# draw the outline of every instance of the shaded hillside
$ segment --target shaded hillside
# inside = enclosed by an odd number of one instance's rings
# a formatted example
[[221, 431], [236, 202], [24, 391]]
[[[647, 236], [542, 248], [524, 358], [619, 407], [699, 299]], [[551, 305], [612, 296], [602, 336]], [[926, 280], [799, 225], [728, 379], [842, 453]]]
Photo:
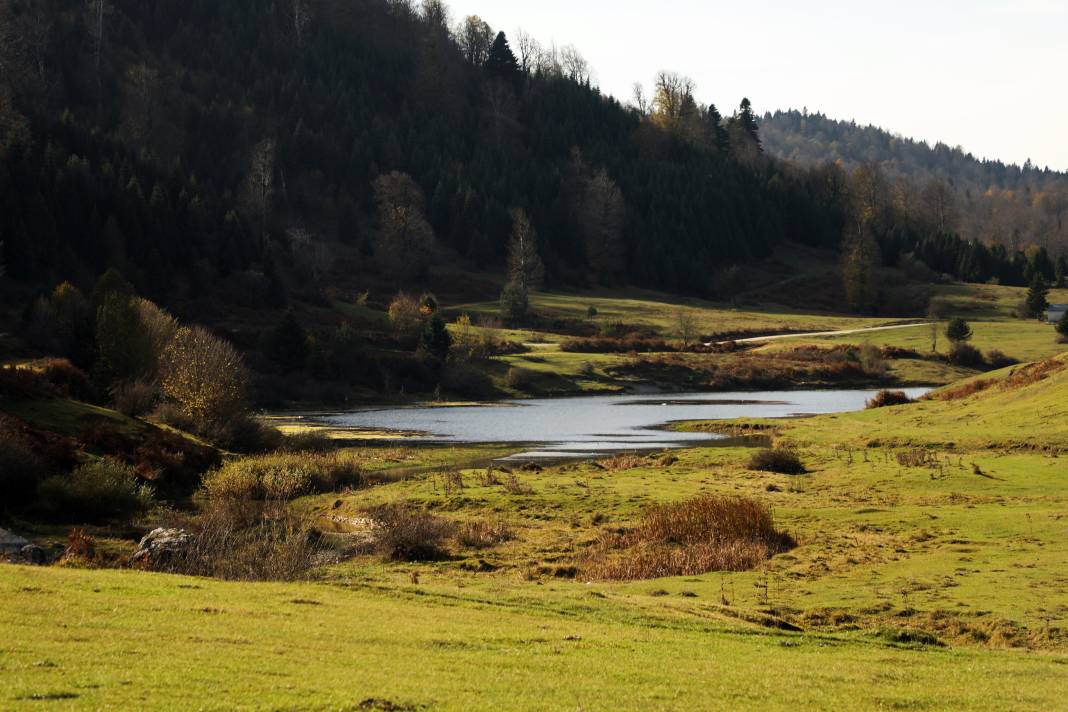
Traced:
[[[710, 292], [709, 273], [725, 265], [761, 257], [783, 239], [834, 246], [838, 239], [834, 216], [813, 198], [802, 176], [771, 164], [752, 170], [724, 152], [682, 143], [595, 90], [573, 63], [549, 62], [523, 70], [506, 40], [485, 27], [479, 47], [452, 30], [435, 2], [420, 8], [377, 0], [355, 2], [228, 2], [19, 0], [6, 3], [3, 96], [0, 239], [9, 277], [47, 286], [68, 278], [84, 286], [107, 267], [120, 267], [143, 293], [172, 305], [183, 296], [221, 291], [220, 280], [235, 280], [234, 292], [257, 303], [281, 302], [280, 286], [330, 282], [340, 256], [360, 255], [343, 270], [385, 275], [394, 288], [416, 284], [436, 262], [462, 260], [501, 272], [515, 208], [529, 212], [552, 281], [627, 282], [691, 292]], [[382, 201], [397, 200], [372, 187], [376, 178], [396, 171], [415, 179], [411, 209], [424, 214], [432, 231], [430, 255], [392, 271], [381, 258]]]

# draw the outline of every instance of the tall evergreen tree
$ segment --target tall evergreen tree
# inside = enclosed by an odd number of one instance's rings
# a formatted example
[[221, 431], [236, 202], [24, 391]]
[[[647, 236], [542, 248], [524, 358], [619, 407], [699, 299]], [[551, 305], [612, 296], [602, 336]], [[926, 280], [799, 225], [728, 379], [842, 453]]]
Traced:
[[521, 76], [521, 72], [518, 60], [512, 49], [504, 31], [498, 33], [490, 49], [489, 54], [484, 66], [487, 75], [494, 78], [498, 78], [510, 84], [515, 84]]
[[1031, 282], [1025, 302], [1025, 309], [1027, 316], [1034, 318], [1040, 318], [1046, 311], [1049, 307], [1048, 297], [1049, 289], [1041, 274], [1036, 272]]

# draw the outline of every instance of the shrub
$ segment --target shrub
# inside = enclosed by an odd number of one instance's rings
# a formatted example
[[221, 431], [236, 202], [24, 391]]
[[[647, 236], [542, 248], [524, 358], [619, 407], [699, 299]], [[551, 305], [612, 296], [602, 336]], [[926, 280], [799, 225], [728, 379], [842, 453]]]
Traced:
[[185, 414], [195, 422], [207, 425], [224, 422], [241, 414], [245, 406], [248, 383], [248, 375], [240, 354], [229, 344], [200, 327], [180, 328], [161, 357], [161, 388], [164, 395], [174, 401]]
[[634, 529], [620, 534], [603, 535], [586, 557], [585, 572], [593, 578], [616, 580], [634, 580], [687, 575], [698, 575], [712, 571], [742, 571], [751, 569], [775, 555], [794, 547], [794, 542], [788, 534], [777, 529], [770, 510], [766, 505], [749, 498], [706, 495], [682, 502], [655, 506], [646, 512]]
[[457, 527], [456, 540], [460, 545], [474, 549], [482, 549], [491, 548], [499, 544], [512, 539], [513, 535], [511, 528], [505, 520], [501, 519], [481, 520], [463, 523]]
[[267, 453], [282, 447], [284, 438], [279, 430], [246, 414], [240, 414], [225, 421], [211, 424], [207, 427], [200, 429], [211, 441], [231, 451], [243, 453]]
[[791, 475], [798, 475], [803, 474], [807, 471], [801, 459], [796, 451], [787, 448], [762, 449], [752, 455], [747, 466], [752, 470]]
[[42, 377], [55, 387], [57, 392], [66, 397], [87, 402], [94, 402], [98, 401], [98, 395], [87, 374], [66, 359], [48, 359], [40, 369]]
[[530, 387], [536, 382], [538, 375], [535, 371], [521, 367], [516, 366], [510, 368], [505, 377], [505, 383], [506, 387], [516, 390], [523, 390]]
[[43, 481], [38, 488], [39, 501], [46, 514], [55, 520], [95, 524], [111, 521], [125, 521], [144, 514], [153, 506], [152, 489], [140, 483], [133, 469], [116, 461], [104, 460], [79, 466], [71, 474], [51, 477]]
[[621, 337], [607, 337], [607, 336], [565, 339], [560, 345], [560, 350], [565, 352], [582, 353], [636, 353], [673, 352], [678, 350], [677, 346], [668, 343], [662, 339], [645, 337], [636, 333], [631, 333]]
[[329, 492], [362, 484], [363, 478], [359, 463], [355, 456], [345, 453], [278, 453], [234, 460], [211, 472], [204, 478], [203, 491], [210, 500], [275, 500], [286, 501], [313, 493]]
[[112, 387], [111, 391], [112, 401], [116, 410], [128, 416], [135, 417], [140, 417], [152, 411], [156, 401], [158, 392], [156, 385], [140, 380], [134, 380], [119, 383]]
[[494, 393], [494, 386], [488, 375], [483, 370], [464, 362], [453, 362], [448, 364], [442, 372], [441, 381], [442, 387], [450, 393], [473, 398], [488, 397]]
[[872, 344], [866, 342], [857, 350], [857, 357], [861, 367], [865, 374], [872, 376], [881, 376], [885, 375], [887, 371], [887, 367], [880, 349]]
[[902, 391], [896, 391], [882, 390], [865, 404], [868, 409], [873, 409], [903, 405], [914, 403], [915, 401]]
[[419, 347], [420, 351], [440, 361], [444, 361], [447, 356], [452, 345], [452, 339], [443, 320], [437, 314], [433, 314], [425, 323], [420, 334]]
[[1018, 364], [1019, 360], [1005, 354], [999, 350], [994, 349], [986, 353], [986, 361], [992, 369], [1002, 369]]
[[376, 507], [368, 512], [369, 517], [374, 521], [376, 542], [379, 552], [388, 559], [396, 561], [421, 561], [442, 559], [447, 554], [445, 543], [453, 530], [452, 523], [406, 504], [387, 504]]
[[14, 423], [0, 415], [0, 490], [3, 494], [4, 507], [22, 507], [31, 501], [38, 483], [45, 473], [44, 465], [35, 453], [33, 443], [21, 433]]
[[406, 293], [399, 293], [391, 301], [388, 308], [388, 317], [394, 332], [398, 337], [407, 338], [413, 338], [418, 334], [423, 322], [423, 314], [418, 300]]
[[319, 550], [318, 537], [307, 521], [288, 508], [253, 503], [211, 502], [194, 517], [178, 522], [180, 528], [193, 534], [193, 545], [177, 555], [149, 563], [154, 570], [197, 576], [208, 576], [229, 580], [262, 581], [293, 581], [307, 579], [313, 570], [315, 556]]
[[947, 358], [950, 363], [956, 366], [967, 368], [976, 369], [983, 368], [985, 364], [982, 353], [976, 348], [964, 342], [957, 342], [952, 345]]

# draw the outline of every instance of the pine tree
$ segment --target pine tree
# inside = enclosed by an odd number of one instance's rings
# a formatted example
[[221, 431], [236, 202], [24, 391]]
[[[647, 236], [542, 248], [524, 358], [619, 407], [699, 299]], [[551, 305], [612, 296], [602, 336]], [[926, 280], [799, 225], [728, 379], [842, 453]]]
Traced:
[[1033, 278], [1025, 302], [1025, 310], [1028, 317], [1035, 318], [1039, 318], [1045, 313], [1049, 306], [1048, 298], [1049, 288], [1040, 274], [1036, 273]]
[[429, 355], [440, 361], [444, 361], [447, 357], [452, 344], [452, 338], [443, 320], [439, 315], [433, 314], [426, 322], [420, 335], [419, 348], [421, 352]]
[[521, 75], [518, 60], [511, 48], [508, 40], [504, 32], [499, 32], [490, 50], [484, 67], [488, 76], [498, 78], [510, 84], [515, 84]]
[[737, 120], [743, 130], [755, 144], [758, 151], [762, 151], [762, 146], [759, 134], [759, 127], [750, 102], [749, 98], [743, 98]]
[[951, 320], [947, 326], [946, 332], [946, 336], [952, 343], [957, 344], [965, 342], [972, 338], [973, 332], [969, 324], [963, 319], [958, 317]]

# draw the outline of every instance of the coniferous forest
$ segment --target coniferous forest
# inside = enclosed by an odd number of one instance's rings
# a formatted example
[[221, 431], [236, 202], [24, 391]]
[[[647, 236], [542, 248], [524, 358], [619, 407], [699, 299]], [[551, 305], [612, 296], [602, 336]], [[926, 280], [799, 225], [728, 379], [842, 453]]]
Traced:
[[[765, 156], [757, 117], [748, 100], [727, 112], [698, 102], [692, 81], [666, 72], [658, 76], [649, 97], [625, 106], [590, 84], [591, 69], [575, 48], [545, 50], [527, 35], [512, 41], [476, 17], [454, 22], [442, 3], [289, 1], [283, 3], [14, 0], [4, 3], [3, 81], [0, 98], [3, 263], [10, 277], [46, 287], [67, 279], [86, 285], [109, 266], [118, 267], [144, 293], [165, 302], [218, 289], [221, 282], [277, 291], [284, 271], [321, 279], [333, 244], [358, 247], [368, 269], [383, 268], [400, 286], [429, 269], [431, 260], [462, 259], [488, 271], [502, 271], [516, 208], [528, 213], [551, 284], [631, 284], [712, 296], [718, 272], [736, 263], [759, 260], [784, 241], [836, 249], [866, 232], [883, 247], [886, 262], [910, 252], [934, 269], [967, 279], [1027, 283], [1036, 270], [1052, 281], [1058, 273], [1049, 237], [1015, 231], [1015, 242], [956, 230], [954, 194], [911, 202], [895, 200], [896, 187], [879, 163], [824, 164], [805, 156], [805, 166]], [[402, 250], [391, 262], [382, 246], [383, 215], [399, 208], [417, 213], [424, 225], [422, 249]], [[409, 178], [407, 197], [376, 192], [375, 180], [391, 173]], [[763, 120], [780, 153], [783, 117]]]

